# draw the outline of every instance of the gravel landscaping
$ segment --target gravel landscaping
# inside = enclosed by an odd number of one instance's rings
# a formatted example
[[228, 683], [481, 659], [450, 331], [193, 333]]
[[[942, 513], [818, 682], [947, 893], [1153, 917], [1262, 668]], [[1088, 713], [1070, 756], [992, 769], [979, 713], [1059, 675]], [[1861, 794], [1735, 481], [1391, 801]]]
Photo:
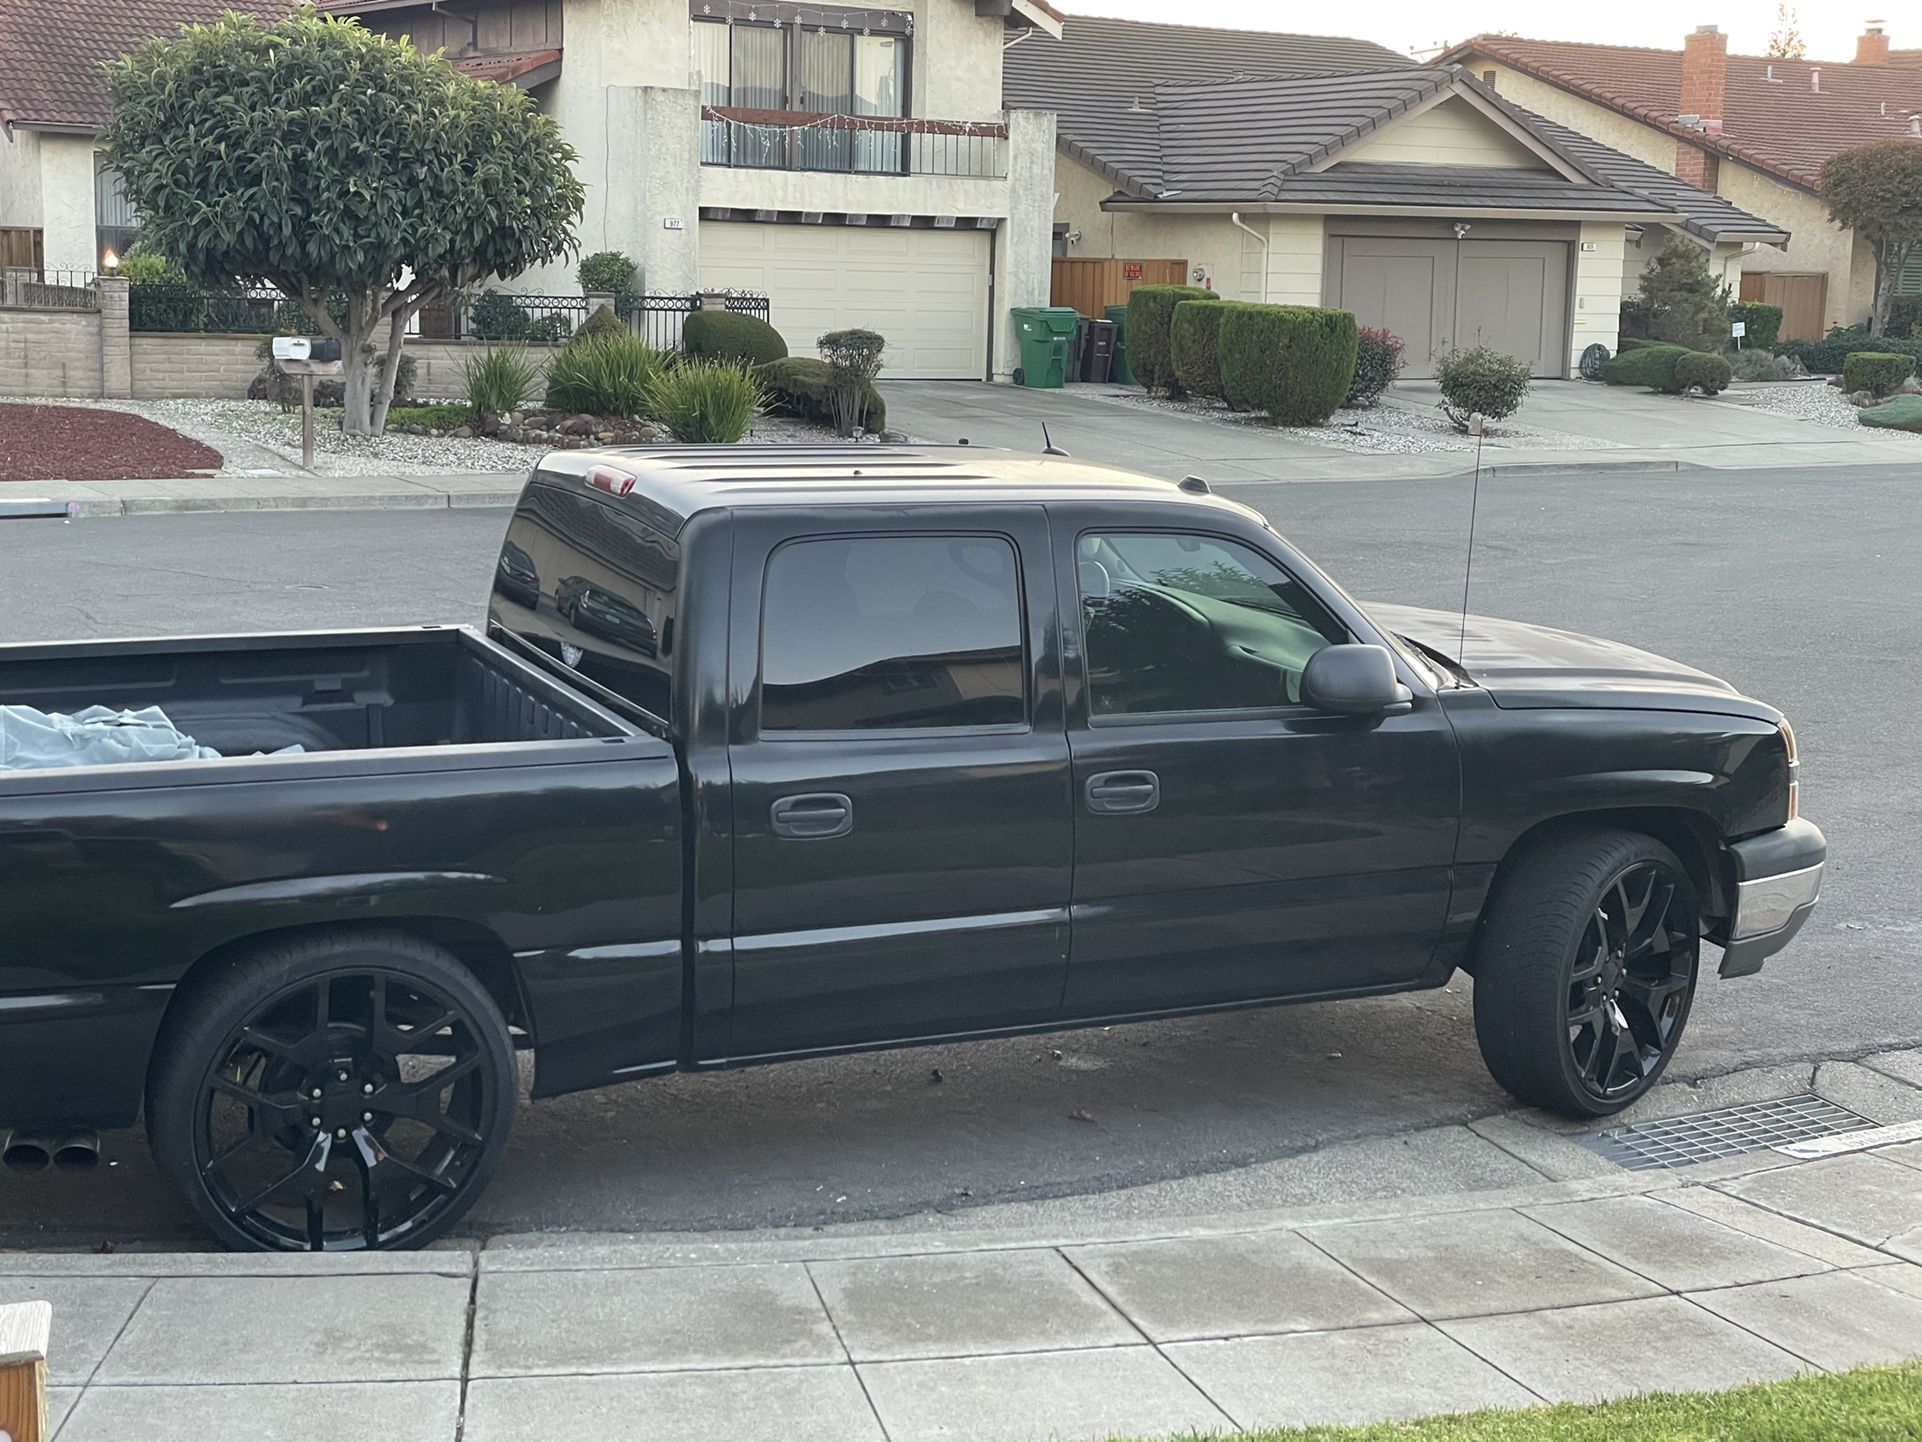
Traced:
[[79, 405], [8, 402], [0, 405], [0, 482], [54, 480], [86, 481], [185, 477], [218, 471], [224, 459], [217, 450], [136, 415], [105, 416]]
[[[1180, 414], [1221, 425], [1255, 427], [1284, 433], [1306, 442], [1356, 454], [1474, 453], [1477, 439], [1461, 433], [1433, 406], [1397, 397], [1391, 392], [1371, 409], [1338, 409], [1328, 421], [1317, 426], [1274, 427], [1264, 417], [1231, 410], [1219, 402], [1190, 397], [1175, 401], [1134, 389], [1117, 389], [1093, 385], [1076, 389], [1089, 397], [1136, 407]], [[1485, 448], [1522, 447], [1541, 450], [1595, 450], [1599, 444], [1595, 439], [1508, 422], [1486, 428]]]
[[[198, 463], [125, 472], [122, 476], [175, 477], [215, 469], [227, 474], [300, 474], [300, 414], [267, 401], [169, 399], [133, 401], [74, 400], [59, 405], [77, 414], [107, 411], [137, 417], [179, 433], [172, 439], [191, 438]], [[379, 439], [342, 434], [332, 413], [317, 412], [314, 474], [329, 476], [400, 476], [523, 471], [548, 448], [479, 438], [433, 437], [390, 432]], [[818, 425], [782, 417], [762, 417], [749, 432], [748, 443], [803, 444], [832, 440], [831, 433]], [[60, 479], [110, 479], [63, 470]], [[109, 423], [94, 418], [87, 426], [97, 428]], [[148, 444], [143, 454], [164, 454]]]
[[[1841, 390], [1823, 381], [1744, 384], [1731, 388], [1731, 396], [1740, 395], [1747, 406], [1829, 427], [1861, 432], [1866, 430], [1859, 421], [1857, 408], [1848, 402]], [[1877, 429], [1876, 435], [1900, 435], [1906, 432]]]

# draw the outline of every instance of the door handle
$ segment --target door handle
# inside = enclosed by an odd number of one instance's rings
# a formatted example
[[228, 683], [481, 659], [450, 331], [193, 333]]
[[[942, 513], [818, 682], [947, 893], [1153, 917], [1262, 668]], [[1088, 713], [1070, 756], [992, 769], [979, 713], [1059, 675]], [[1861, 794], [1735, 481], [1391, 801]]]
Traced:
[[839, 793], [809, 793], [777, 799], [773, 804], [770, 813], [772, 831], [778, 838], [799, 840], [836, 838], [850, 833], [853, 825], [853, 803], [847, 795]]
[[1088, 809], [1095, 814], [1122, 814], [1151, 812], [1158, 806], [1160, 795], [1158, 776], [1152, 771], [1135, 770], [1103, 773], [1091, 777], [1086, 784], [1085, 796]]

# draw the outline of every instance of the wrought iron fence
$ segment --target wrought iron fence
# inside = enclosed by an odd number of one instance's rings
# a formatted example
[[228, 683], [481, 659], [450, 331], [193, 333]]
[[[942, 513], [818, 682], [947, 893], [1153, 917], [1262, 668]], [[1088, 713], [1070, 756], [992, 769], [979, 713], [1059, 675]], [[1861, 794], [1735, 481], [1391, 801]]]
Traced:
[[188, 283], [152, 281], [129, 285], [129, 329], [144, 332], [269, 334], [280, 331], [312, 329], [312, 323], [301, 308], [273, 288], [209, 288]]
[[447, 305], [424, 308], [409, 327], [409, 334], [428, 339], [476, 339], [488, 341], [535, 343], [565, 343], [589, 317], [585, 295], [541, 295], [488, 290], [475, 295], [458, 297]]
[[[702, 298], [698, 295], [647, 294], [622, 298], [621, 309], [631, 332], [639, 335], [655, 348], [666, 351], [680, 349], [681, 329], [686, 316], [702, 308]], [[725, 308], [732, 313], [750, 315], [767, 323], [770, 316], [770, 302], [767, 296], [749, 293], [726, 293]]]
[[702, 112], [702, 163], [738, 167], [887, 175], [903, 174], [1001, 179], [1006, 177], [1007, 126], [999, 123], [757, 110], [734, 107], [704, 106]]
[[49, 270], [42, 268], [12, 267], [4, 272], [4, 292], [0, 296], [0, 304], [47, 309], [93, 309], [97, 307], [97, 293], [93, 288], [94, 272], [83, 270]]

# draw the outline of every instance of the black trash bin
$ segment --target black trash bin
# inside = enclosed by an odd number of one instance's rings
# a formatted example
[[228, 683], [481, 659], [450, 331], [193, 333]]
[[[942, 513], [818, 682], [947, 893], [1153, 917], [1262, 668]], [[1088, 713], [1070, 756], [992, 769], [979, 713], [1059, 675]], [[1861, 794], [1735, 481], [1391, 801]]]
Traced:
[[1105, 384], [1111, 382], [1118, 345], [1119, 328], [1114, 322], [1103, 320], [1085, 320], [1083, 324], [1080, 371], [1079, 379], [1092, 383]]

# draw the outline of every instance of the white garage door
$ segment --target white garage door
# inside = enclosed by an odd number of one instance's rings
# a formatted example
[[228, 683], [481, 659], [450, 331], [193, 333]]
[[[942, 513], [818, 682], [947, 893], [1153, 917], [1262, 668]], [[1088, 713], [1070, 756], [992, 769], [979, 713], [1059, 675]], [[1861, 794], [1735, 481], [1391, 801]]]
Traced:
[[703, 289], [742, 289], [768, 294], [771, 320], [795, 355], [817, 356], [817, 337], [836, 328], [865, 327], [887, 339], [883, 376], [907, 379], [983, 379], [986, 363], [990, 231], [704, 221], [699, 232], [700, 280]]

